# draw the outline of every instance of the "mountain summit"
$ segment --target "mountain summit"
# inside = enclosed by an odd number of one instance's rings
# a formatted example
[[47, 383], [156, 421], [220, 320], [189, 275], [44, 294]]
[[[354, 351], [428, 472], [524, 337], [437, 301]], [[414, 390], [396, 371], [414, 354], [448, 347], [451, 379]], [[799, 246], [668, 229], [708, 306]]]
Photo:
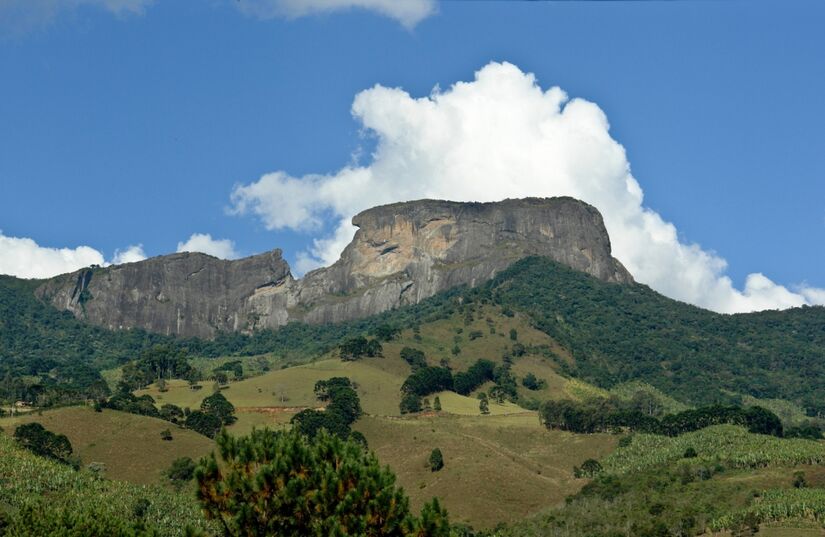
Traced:
[[600, 213], [592, 206], [572, 198], [525, 198], [491, 203], [466, 203], [432, 200], [422, 200], [375, 207], [354, 216], [353, 223], [359, 229], [336, 263], [294, 279], [280, 249], [230, 262], [199, 253], [179, 253], [106, 268], [93, 267], [52, 278], [40, 286], [35, 293], [58, 308], [70, 311], [77, 317], [111, 329], [139, 327], [157, 333], [210, 337], [219, 331], [252, 331], [263, 328], [275, 328], [294, 320], [316, 323], [339, 322], [368, 316], [403, 305], [415, 303], [454, 286], [480, 284], [523, 257], [541, 255], [607, 282], [630, 283], [633, 277], [611, 254], [610, 241]]

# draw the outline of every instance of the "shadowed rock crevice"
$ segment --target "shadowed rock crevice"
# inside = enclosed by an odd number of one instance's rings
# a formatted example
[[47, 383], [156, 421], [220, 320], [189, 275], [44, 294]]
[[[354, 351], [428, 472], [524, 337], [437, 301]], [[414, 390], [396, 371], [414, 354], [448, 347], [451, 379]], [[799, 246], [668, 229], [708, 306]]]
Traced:
[[367, 210], [352, 218], [359, 231], [334, 265], [313, 271], [300, 280], [294, 280], [279, 250], [229, 262], [199, 253], [179, 253], [112, 267], [87, 269], [50, 279], [37, 289], [38, 296], [93, 323], [115, 329], [138, 327], [166, 334], [211, 337], [218, 331], [248, 331], [281, 326], [292, 319], [315, 323], [338, 322], [367, 316], [403, 305], [417, 302], [456, 285], [483, 283], [518, 259], [534, 255], [544, 256], [608, 282], [629, 283], [633, 278], [611, 254], [610, 241], [598, 210], [573, 198], [530, 198], [490, 203], [467, 203], [427, 200], [392, 204]]

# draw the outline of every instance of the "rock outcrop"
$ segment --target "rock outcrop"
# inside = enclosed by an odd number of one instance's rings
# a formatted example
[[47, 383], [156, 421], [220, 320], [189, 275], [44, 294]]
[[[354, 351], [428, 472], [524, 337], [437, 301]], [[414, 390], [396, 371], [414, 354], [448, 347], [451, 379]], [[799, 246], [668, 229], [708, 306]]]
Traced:
[[[250, 330], [254, 327], [248, 313], [247, 304], [250, 297], [267, 290], [287, 285], [292, 282], [289, 266], [282, 258], [280, 249], [235, 261], [224, 261], [202, 253], [179, 253], [105, 268], [93, 267], [50, 279], [36, 290], [36, 294], [58, 308], [70, 311], [77, 317], [110, 329], [141, 328], [157, 333], [210, 337], [217, 331]], [[286, 312], [282, 319], [272, 318], [278, 324], [286, 323]]]
[[226, 262], [203, 254], [176, 254], [113, 267], [86, 269], [49, 280], [38, 289], [38, 295], [56, 305], [94, 323], [111, 328], [140, 327], [161, 333], [208, 337], [220, 330], [252, 331], [263, 327], [274, 328], [294, 319], [312, 323], [338, 322], [367, 316], [418, 301], [460, 284], [478, 285], [516, 261], [530, 255], [542, 255], [608, 282], [629, 283], [633, 278], [611, 254], [610, 241], [598, 210], [573, 198], [527, 199], [487, 203], [466, 203], [426, 200], [393, 204], [369, 209], [352, 218], [359, 231], [334, 265], [310, 272], [302, 280], [294, 280], [279, 250], [239, 260]]

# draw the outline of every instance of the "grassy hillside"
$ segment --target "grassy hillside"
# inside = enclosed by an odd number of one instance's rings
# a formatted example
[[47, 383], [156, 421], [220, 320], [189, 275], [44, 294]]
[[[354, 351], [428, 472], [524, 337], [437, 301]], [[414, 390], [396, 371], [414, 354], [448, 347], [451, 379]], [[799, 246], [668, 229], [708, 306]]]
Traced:
[[[433, 496], [437, 496], [448, 509], [453, 520], [465, 522], [477, 528], [491, 527], [501, 522], [512, 522], [563, 500], [566, 495], [576, 492], [586, 481], [572, 477], [572, 468], [588, 458], [597, 458], [609, 453], [617, 440], [610, 435], [577, 435], [547, 430], [540, 426], [534, 412], [515, 415], [499, 416], [433, 416], [420, 418], [398, 419], [367, 417], [357, 421], [355, 428], [363, 433], [381, 462], [389, 465], [409, 495], [416, 509]], [[432, 472], [427, 463], [430, 452], [437, 447], [443, 452], [445, 467], [437, 472]]]
[[[27, 508], [32, 509], [38, 518], [53, 518], [55, 514], [64, 513], [81, 516], [85, 515], [92, 519], [121, 521], [130, 524], [142, 522], [165, 536], [182, 536], [187, 526], [204, 529], [210, 534], [216, 534], [213, 528], [202, 519], [199, 506], [193, 496], [179, 494], [165, 487], [136, 485], [118, 481], [100, 479], [86, 471], [75, 471], [67, 466], [32, 454], [17, 447], [14, 441], [5, 434], [0, 434], [0, 517], [10, 524], [9, 534], [16, 535], [15, 530], [29, 530], [29, 528], [15, 528], [17, 517]], [[138, 504], [148, 502], [144, 516], [138, 516]]]
[[[475, 310], [471, 318], [459, 311], [401, 331], [395, 339], [383, 343], [383, 356], [343, 362], [332, 351], [316, 362], [288, 367], [232, 383], [220, 392], [236, 407], [238, 421], [228, 428], [234, 434], [246, 434], [255, 426], [284, 427], [301, 408], [322, 406], [313, 393], [316, 381], [344, 375], [354, 381], [365, 415], [353, 427], [363, 433], [382, 463], [390, 466], [413, 501], [415, 510], [434, 495], [440, 498], [455, 520], [466, 522], [477, 528], [491, 527], [503, 522], [512, 522], [562, 500], [579, 489], [587, 480], [573, 478], [572, 468], [588, 458], [605, 456], [615, 445], [616, 437], [609, 435], [576, 435], [548, 430], [539, 423], [538, 415], [511, 402], [490, 402], [490, 415], [481, 417], [478, 398], [445, 391], [428, 396], [431, 405], [438, 396], [443, 411], [400, 417], [401, 383], [412, 371], [399, 354], [407, 346], [423, 350], [430, 366], [445, 362], [456, 371], [464, 370], [481, 357], [501, 365], [516, 343], [526, 346], [525, 354], [514, 359], [513, 368], [520, 379], [530, 371], [548, 384], [535, 392], [522, 387], [518, 390], [533, 399], [583, 397], [599, 391], [580, 381], [570, 381], [557, 374], [555, 356], [563, 352], [549, 336], [532, 328], [527, 317], [519, 314], [505, 315], [498, 306], [484, 305]], [[196, 409], [203, 398], [212, 393], [212, 382], [204, 382], [201, 390], [192, 390], [186, 381], [170, 381], [163, 393], [154, 385], [135, 394], [150, 394], [159, 405], [170, 403]], [[445, 468], [434, 474], [426, 463], [433, 448], [441, 448], [445, 458]], [[451, 350], [456, 343], [462, 348], [456, 355]], [[487, 390], [492, 383], [486, 383], [476, 391]], [[516, 330], [512, 340], [510, 330]]]
[[[107, 478], [128, 481], [139, 484], [161, 483], [165, 481], [162, 472], [168, 469], [174, 459], [185, 456], [197, 459], [213, 450], [213, 441], [193, 431], [179, 428], [163, 420], [105, 409], [99, 413], [87, 407], [66, 407], [17, 417], [0, 419], [0, 426], [10, 433], [21, 423], [38, 422], [47, 429], [68, 436], [75, 453], [80, 457], [84, 465], [94, 462], [105, 464], [105, 474]], [[160, 432], [169, 428], [174, 436], [171, 441], [161, 440]]]
[[[750, 535], [751, 528], [760, 527], [759, 535], [807, 535], [801, 530], [821, 532], [825, 525], [825, 467], [822, 463], [825, 455], [825, 442], [781, 439], [748, 433], [742, 427], [716, 426], [675, 438], [636, 435], [624, 438], [617, 449], [601, 460], [603, 468], [590, 483], [560, 506], [512, 525], [503, 534], [510, 537], [557, 535], [695, 535], [732, 530]], [[688, 448], [695, 449], [696, 457], [685, 456]]]

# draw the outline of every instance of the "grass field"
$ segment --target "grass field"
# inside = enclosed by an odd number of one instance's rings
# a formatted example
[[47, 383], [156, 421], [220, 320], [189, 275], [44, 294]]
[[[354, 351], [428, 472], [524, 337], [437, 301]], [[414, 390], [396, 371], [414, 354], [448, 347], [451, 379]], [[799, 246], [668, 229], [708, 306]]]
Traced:
[[[502, 521], [513, 521], [562, 501], [566, 495], [576, 492], [587, 481], [573, 478], [572, 468], [588, 458], [598, 458], [608, 453], [615, 444], [615, 437], [608, 435], [579, 435], [547, 430], [539, 425], [536, 413], [523, 412], [511, 415], [469, 416], [442, 415], [414, 418], [364, 417], [354, 427], [363, 433], [381, 462], [390, 466], [409, 495], [416, 509], [433, 496], [440, 498], [454, 520], [469, 523], [477, 528], [490, 527]], [[446, 465], [440, 472], [432, 472], [426, 462], [432, 450], [438, 446], [442, 451]]]
[[[190, 430], [181, 429], [163, 420], [105, 409], [101, 414], [88, 407], [68, 407], [26, 415], [0, 419], [0, 424], [10, 436], [19, 423], [39, 422], [48, 430], [67, 435], [76, 455], [80, 457], [84, 465], [94, 462], [105, 463], [105, 477], [141, 484], [166, 482], [162, 472], [168, 468], [175, 458], [189, 456], [196, 460], [213, 450], [213, 441]], [[159, 433], [169, 428], [174, 436], [172, 441], [163, 441]]]
[[[384, 369], [389, 358], [375, 358], [354, 362], [343, 362], [337, 359], [328, 359], [308, 364], [270, 372], [263, 375], [231, 383], [221, 393], [238, 408], [251, 407], [314, 407], [319, 405], [314, 396], [314, 386], [317, 381], [337, 376], [346, 376], [356, 383], [365, 413], [387, 415], [398, 414], [398, 403], [400, 399], [400, 386], [405, 378]], [[136, 395], [150, 394], [159, 404], [170, 403], [183, 407], [198, 408], [203, 399], [212, 393], [212, 383], [204, 382], [202, 390], [192, 391], [185, 381], [169, 381], [167, 392], [160, 392], [155, 384], [144, 390], [136, 391]]]

